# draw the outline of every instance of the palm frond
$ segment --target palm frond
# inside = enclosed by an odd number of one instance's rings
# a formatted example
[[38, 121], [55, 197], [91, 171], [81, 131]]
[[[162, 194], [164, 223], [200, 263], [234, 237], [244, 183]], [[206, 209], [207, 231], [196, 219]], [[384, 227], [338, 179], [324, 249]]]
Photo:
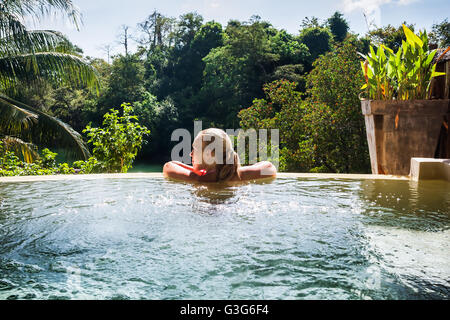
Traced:
[[0, 58], [0, 83], [10, 91], [14, 91], [15, 85], [19, 82], [27, 82], [31, 83], [35, 80], [40, 79], [44, 79], [58, 85], [73, 85], [86, 87], [95, 89], [98, 93], [99, 87], [99, 83], [96, 69], [87, 63], [81, 58], [70, 54], [55, 52], [41, 52], [33, 54], [23, 54], [11, 57]]
[[[89, 151], [80, 134], [74, 130], [67, 124], [56, 118], [46, 114], [25, 104], [14, 100], [0, 93], [0, 131], [5, 135], [12, 135], [25, 141], [30, 141], [38, 146], [47, 147], [62, 147], [66, 149], [69, 156], [80, 157], [87, 160], [90, 156]], [[8, 125], [8, 121], [14, 121], [12, 118], [7, 116], [7, 110], [16, 109], [19, 115], [23, 110], [29, 113], [29, 116], [33, 115], [37, 116], [37, 120], [28, 126], [16, 127], [13, 128], [13, 134], [11, 134], [11, 125]]]
[[16, 15], [9, 12], [5, 11], [1, 8], [1, 3], [0, 5], [0, 38], [6, 38], [11, 37], [14, 39], [24, 34], [27, 30], [24, 24], [20, 21], [20, 17], [16, 16]]
[[0, 4], [0, 11], [7, 12], [21, 19], [23, 19], [26, 15], [30, 15], [39, 20], [59, 11], [66, 15], [78, 29], [81, 23], [81, 16], [79, 10], [74, 4], [72, 0], [3, 0]]
[[0, 57], [4, 58], [28, 53], [49, 52], [53, 52], [70, 53], [66, 38], [59, 32], [50, 30], [34, 30], [32, 31], [27, 31], [24, 33], [15, 37], [8, 37], [0, 38]]
[[90, 155], [86, 145], [79, 134], [69, 126], [58, 119], [25, 104], [14, 100], [3, 94], [5, 92], [14, 91], [19, 83], [27, 83], [31, 86], [36, 85], [43, 80], [47, 80], [59, 85], [69, 85], [84, 86], [98, 90], [99, 84], [96, 70], [81, 58], [71, 54], [65, 46], [66, 39], [58, 32], [45, 30], [35, 31], [27, 31], [24, 23], [26, 15], [38, 20], [60, 11], [67, 16], [78, 29], [81, 19], [80, 13], [71, 0], [0, 0], [0, 134], [12, 136], [18, 145], [20, 141], [30, 141], [40, 146], [55, 146], [67, 148], [69, 154], [73, 154], [87, 159]]
[[38, 115], [34, 113], [19, 107], [6, 101], [0, 97], [0, 133], [8, 132], [10, 136], [18, 134], [23, 131], [28, 130], [31, 126], [37, 122]]
[[35, 161], [40, 158], [38, 153], [37, 148], [34, 144], [25, 142], [18, 138], [10, 136], [5, 136], [0, 139], [0, 143], [2, 141], [7, 150], [12, 151], [17, 155], [21, 155], [24, 161], [28, 163], [31, 163]]

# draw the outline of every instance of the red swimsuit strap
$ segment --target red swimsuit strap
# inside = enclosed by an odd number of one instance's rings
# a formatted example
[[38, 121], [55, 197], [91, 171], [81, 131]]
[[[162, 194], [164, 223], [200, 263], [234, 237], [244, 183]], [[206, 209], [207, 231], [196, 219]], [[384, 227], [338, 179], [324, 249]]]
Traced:
[[217, 170], [206, 171], [208, 170], [203, 169], [202, 170], [196, 171], [195, 172], [199, 175], [201, 176], [205, 176], [207, 174], [213, 173]]

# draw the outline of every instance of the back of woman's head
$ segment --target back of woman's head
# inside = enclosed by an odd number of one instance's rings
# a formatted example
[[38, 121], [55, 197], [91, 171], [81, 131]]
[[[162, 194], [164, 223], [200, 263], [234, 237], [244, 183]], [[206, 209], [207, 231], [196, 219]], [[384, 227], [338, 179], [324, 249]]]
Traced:
[[215, 167], [217, 174], [217, 181], [226, 181], [232, 179], [234, 176], [239, 174], [238, 169], [240, 165], [240, 161], [237, 153], [234, 152], [233, 145], [230, 138], [223, 130], [215, 128], [210, 128], [200, 132], [197, 138], [202, 138], [202, 146], [203, 158], [207, 165]]

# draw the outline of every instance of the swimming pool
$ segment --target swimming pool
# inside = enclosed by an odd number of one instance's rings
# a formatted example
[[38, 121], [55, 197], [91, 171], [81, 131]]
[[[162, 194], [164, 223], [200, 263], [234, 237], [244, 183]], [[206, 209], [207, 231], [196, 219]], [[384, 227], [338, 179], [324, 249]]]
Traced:
[[209, 188], [168, 181], [161, 178], [146, 179], [138, 178], [0, 183], [0, 299], [448, 299], [450, 295], [450, 212], [450, 183], [441, 181], [424, 181], [417, 183], [411, 181], [282, 178], [272, 182], [222, 188]]

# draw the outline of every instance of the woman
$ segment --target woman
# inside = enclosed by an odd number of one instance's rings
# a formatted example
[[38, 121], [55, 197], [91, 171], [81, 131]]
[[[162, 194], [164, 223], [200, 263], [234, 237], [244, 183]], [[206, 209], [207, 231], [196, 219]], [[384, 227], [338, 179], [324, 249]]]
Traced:
[[180, 180], [196, 182], [212, 182], [235, 181], [243, 181], [264, 178], [272, 178], [276, 177], [276, 168], [272, 163], [265, 161], [249, 166], [241, 167], [238, 155], [234, 152], [232, 143], [229, 137], [223, 130], [213, 128], [201, 131], [195, 139], [193, 145], [193, 150], [190, 155], [192, 159], [192, 166], [186, 165], [177, 161], [173, 161], [166, 163], [163, 169], [163, 173], [165, 177]]

